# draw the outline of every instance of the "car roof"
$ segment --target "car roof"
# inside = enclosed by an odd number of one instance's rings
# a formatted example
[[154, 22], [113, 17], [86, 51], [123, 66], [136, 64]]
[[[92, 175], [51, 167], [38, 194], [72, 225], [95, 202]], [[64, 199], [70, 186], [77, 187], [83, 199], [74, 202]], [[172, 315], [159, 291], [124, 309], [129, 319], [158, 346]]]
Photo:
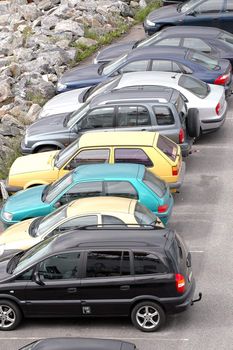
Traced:
[[[154, 248], [159, 250], [163, 250], [168, 239], [174, 236], [174, 232], [168, 228], [163, 228], [156, 226], [121, 228], [123, 227], [117, 227], [95, 228], [89, 226], [70, 231], [61, 235], [57, 235], [47, 239], [46, 256], [51, 254], [79, 249], [94, 248], [113, 248], [118, 249], [129, 247], [139, 247], [142, 249]], [[41, 256], [37, 259], [40, 260]]]
[[120, 341], [122, 340], [100, 339], [76, 338], [68, 337], [70, 338], [52, 338], [40, 340], [36, 343], [36, 345], [31, 349], [36, 350], [91, 350], [132, 350], [136, 349], [135, 345], [131, 343]]
[[144, 175], [145, 170], [145, 166], [141, 164], [131, 164], [133, 163], [125, 164], [113, 164], [105, 163], [101, 164], [93, 164], [81, 165], [76, 168], [73, 172], [73, 181], [86, 180], [99, 180], [126, 179], [142, 177], [142, 173]]
[[107, 197], [101, 196], [100, 197], [84, 198], [78, 199], [70, 203], [67, 207], [67, 217], [71, 217], [78, 214], [79, 215], [89, 213], [106, 213], [110, 212], [119, 213], [126, 213], [133, 214], [138, 200], [132, 199], [119, 197], [105, 196]]
[[194, 26], [185, 26], [183, 26], [173, 26], [166, 28], [160, 32], [159, 38], [161, 38], [164, 36], [172, 36], [180, 35], [183, 37], [188, 36], [186, 35], [196, 36], [200, 38], [205, 37], [212, 37], [210, 38], [216, 37], [221, 33], [219, 32], [224, 32], [220, 29], [215, 27]]
[[136, 86], [133, 89], [128, 86], [125, 87], [120, 90], [114, 89], [103, 94], [98, 95], [91, 100], [90, 107], [92, 108], [98, 105], [106, 104], [114, 104], [118, 103], [131, 102], [139, 104], [145, 101], [151, 102], [156, 103], [154, 102], [164, 103], [173, 102], [175, 103], [179, 95], [178, 91], [171, 88], [155, 86], [153, 88], [153, 84], [149, 87], [143, 82], [140, 86], [140, 82], [138, 79], [137, 84], [137, 88], [135, 83], [130, 86]]
[[143, 59], [141, 60], [150, 59], [156, 59], [162, 57], [166, 58], [171, 57], [173, 58], [178, 57], [184, 58], [190, 49], [178, 47], [170, 46], [159, 46], [160, 45], [156, 46], [156, 48], [153, 46], [149, 46], [140, 48], [136, 48], [136, 49], [131, 51], [127, 56], [127, 61], [133, 60], [138, 59], [136, 60]]
[[157, 141], [159, 134], [158, 132], [138, 131], [122, 132], [124, 131], [112, 132], [96, 132], [86, 133], [81, 136], [78, 141], [79, 145], [79, 148], [86, 147], [117, 146], [133, 146], [137, 147], [148, 146], [152, 146], [157, 143]]

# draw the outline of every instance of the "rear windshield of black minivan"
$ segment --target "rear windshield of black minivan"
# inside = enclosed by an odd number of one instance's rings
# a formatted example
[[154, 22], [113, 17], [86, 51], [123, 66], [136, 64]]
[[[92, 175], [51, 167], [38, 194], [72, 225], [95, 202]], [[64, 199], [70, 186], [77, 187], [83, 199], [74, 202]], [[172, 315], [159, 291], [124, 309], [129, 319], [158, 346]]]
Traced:
[[175, 161], [177, 154], [177, 152], [178, 148], [176, 144], [171, 141], [167, 138], [161, 135], [159, 135], [157, 143], [157, 147], [173, 161]]

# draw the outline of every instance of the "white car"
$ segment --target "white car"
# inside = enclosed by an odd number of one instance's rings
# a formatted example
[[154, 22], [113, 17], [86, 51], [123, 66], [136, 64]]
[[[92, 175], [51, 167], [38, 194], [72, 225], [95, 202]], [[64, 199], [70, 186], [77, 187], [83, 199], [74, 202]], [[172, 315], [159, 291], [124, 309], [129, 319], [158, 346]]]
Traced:
[[138, 86], [162, 86], [174, 88], [180, 92], [183, 96], [188, 108], [198, 108], [201, 125], [201, 132], [204, 133], [217, 129], [224, 123], [227, 110], [227, 103], [225, 97], [225, 92], [223, 87], [218, 85], [208, 84], [192, 76], [179, 73], [169, 72], [139, 72], [127, 73], [116, 77], [101, 84], [94, 88], [94, 87], [75, 90], [58, 95], [51, 99], [43, 108], [40, 117], [71, 112], [77, 109], [85, 102], [89, 100], [95, 95], [117, 89], [120, 89]]

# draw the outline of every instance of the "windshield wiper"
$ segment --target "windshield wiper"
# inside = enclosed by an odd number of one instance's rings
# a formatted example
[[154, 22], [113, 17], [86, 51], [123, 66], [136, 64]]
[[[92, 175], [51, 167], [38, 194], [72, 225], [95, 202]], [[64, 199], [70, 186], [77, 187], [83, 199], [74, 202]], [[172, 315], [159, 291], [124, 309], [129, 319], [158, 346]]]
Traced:
[[88, 88], [84, 94], [83, 97], [82, 102], [86, 102], [86, 101], [92, 92], [96, 87], [97, 86], [93, 86], [89, 88]]
[[8, 272], [6, 273], [12, 274], [18, 263], [20, 259], [24, 254], [26, 252], [22, 251], [18, 253], [11, 258], [7, 265], [6, 271]]
[[41, 198], [44, 203], [45, 200], [50, 187], [50, 185], [48, 185], [46, 186], [45, 187], [42, 193], [42, 197]]
[[183, 4], [184, 3], [179, 3], [177, 6], [177, 12], [181, 12], [181, 8]]
[[99, 66], [98, 70], [98, 74], [101, 75], [102, 75], [102, 74], [104, 67], [108, 64], [106, 63], [107, 62], [103, 63]]
[[30, 236], [32, 237], [36, 237], [36, 235], [39, 225], [43, 218], [44, 217], [39, 217], [37, 218], [30, 224], [29, 229], [28, 231]]
[[143, 39], [137, 41], [133, 44], [132, 49], [136, 48], [139, 44], [140, 43], [145, 40]]

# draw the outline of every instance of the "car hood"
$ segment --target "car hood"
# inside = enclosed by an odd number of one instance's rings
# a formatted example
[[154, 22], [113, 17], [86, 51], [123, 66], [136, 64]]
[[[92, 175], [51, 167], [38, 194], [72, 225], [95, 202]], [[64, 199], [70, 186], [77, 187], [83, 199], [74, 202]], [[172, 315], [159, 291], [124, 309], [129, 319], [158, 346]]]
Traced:
[[[35, 186], [35, 187], [20, 191], [13, 195], [9, 197], [4, 205], [2, 210], [13, 214], [13, 219], [18, 220], [18, 215], [22, 215], [22, 217], [28, 217], [32, 216], [32, 217], [44, 215], [40, 213], [41, 209], [44, 213], [43, 209], [49, 206], [48, 203], [44, 203], [42, 200], [42, 194], [44, 189], [46, 185]], [[34, 215], [36, 211], [37, 215]]]
[[164, 7], [162, 7], [150, 13], [147, 18], [148, 19], [153, 22], [159, 21], [162, 20], [171, 20], [171, 18], [176, 17], [180, 17], [184, 15], [183, 13], [177, 11], [177, 4], [173, 5], [171, 5]]
[[127, 43], [111, 45], [104, 49], [99, 52], [96, 58], [98, 62], [108, 62], [120, 56], [120, 55], [129, 53], [133, 48], [133, 45], [137, 42], [135, 41]]
[[40, 113], [39, 118], [41, 118], [55, 114], [62, 113], [67, 113], [72, 112], [80, 107], [83, 103], [82, 99], [79, 97], [87, 90], [86, 86], [85, 88], [82, 88], [73, 90], [57, 95], [47, 102], [42, 109]]
[[19, 157], [15, 160], [10, 169], [9, 176], [10, 177], [16, 175], [27, 173], [30, 173], [42, 171], [49, 171], [53, 169], [54, 158], [59, 151], [51, 151], [49, 152], [45, 152]]
[[65, 119], [69, 113], [63, 113], [61, 114], [56, 114], [52, 116], [51, 116], [45, 120], [44, 119], [40, 119], [34, 123], [27, 129], [27, 134], [28, 140], [29, 142], [31, 137], [32, 138], [36, 140], [36, 141], [40, 139], [42, 136], [43, 140], [45, 135], [49, 135], [49, 140], [51, 140], [52, 136], [60, 133], [64, 136], [64, 133], [69, 133], [69, 129], [68, 128], [64, 126], [64, 123]]
[[29, 228], [30, 224], [36, 219], [30, 219], [23, 221], [13, 225], [8, 228], [3, 232], [1, 233], [0, 238], [0, 244], [5, 244], [4, 250], [26, 249], [32, 245], [37, 243], [36, 239], [29, 235]]
[[99, 75], [98, 70], [101, 65], [102, 64], [94, 64], [90, 65], [86, 66], [88, 67], [78, 68], [78, 67], [68, 71], [65, 73], [64, 73], [59, 82], [63, 84], [72, 83], [72, 82], [81, 81], [79, 82], [84, 81], [101, 80], [101, 75]]

